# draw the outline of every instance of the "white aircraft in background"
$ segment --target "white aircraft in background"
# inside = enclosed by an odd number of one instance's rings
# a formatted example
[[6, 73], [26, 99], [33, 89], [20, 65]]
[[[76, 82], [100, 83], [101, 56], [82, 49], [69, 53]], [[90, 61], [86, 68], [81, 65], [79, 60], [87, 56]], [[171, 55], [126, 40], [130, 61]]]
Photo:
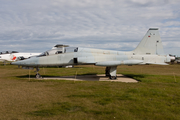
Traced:
[[[31, 57], [34, 56], [40, 55], [42, 53], [20, 53], [16, 51], [2, 51], [4, 52], [0, 52], [0, 62], [3, 62], [4, 64], [5, 65], [7, 61], [9, 62], [13, 62], [19, 60], [23, 60]], [[58, 44], [56, 45], [51, 49], [56, 49], [62, 46], [61, 44]], [[66, 47], [68, 47], [67, 45]]]
[[4, 65], [7, 61], [12, 62], [14, 61], [26, 59], [33, 56], [39, 55], [41, 53], [20, 53], [16, 51], [2, 51], [4, 52], [0, 52], [0, 61], [3, 62], [4, 62]]

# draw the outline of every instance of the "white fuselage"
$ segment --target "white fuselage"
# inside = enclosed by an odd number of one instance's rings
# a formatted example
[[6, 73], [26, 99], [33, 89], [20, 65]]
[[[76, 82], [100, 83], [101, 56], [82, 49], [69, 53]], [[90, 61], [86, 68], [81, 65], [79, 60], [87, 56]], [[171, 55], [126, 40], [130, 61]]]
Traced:
[[0, 57], [0, 61], [8, 61], [13, 62], [11, 61], [16, 61], [18, 57], [20, 57], [29, 58], [29, 57], [38, 55], [41, 53], [13, 53], [9, 54], [1, 54]]
[[33, 57], [29, 59], [23, 60], [12, 64], [15, 64], [25, 66], [32, 66], [36, 67], [45, 66], [55, 66], [70, 65], [74, 65], [79, 64], [84, 65], [93, 64], [99, 66], [116, 66], [124, 64], [128, 65], [143, 64], [162, 64], [170, 61], [170, 57], [166, 55], [135, 55], [134, 56], [133, 51], [129, 52], [116, 51], [108, 50], [92, 49], [88, 48], [78, 48], [78, 52], [70, 52], [51, 55], [45, 56], [39, 56]]

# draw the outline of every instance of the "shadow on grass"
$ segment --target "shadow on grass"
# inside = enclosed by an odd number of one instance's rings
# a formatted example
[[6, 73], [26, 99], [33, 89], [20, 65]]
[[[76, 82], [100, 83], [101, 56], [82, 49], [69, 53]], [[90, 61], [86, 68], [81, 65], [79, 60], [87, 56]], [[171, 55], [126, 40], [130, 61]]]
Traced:
[[[142, 82], [142, 78], [144, 78], [148, 75], [142, 75], [128, 74], [123, 74], [124, 76], [132, 78], [140, 82]], [[30, 78], [28, 77], [32, 78], [36, 78], [36, 76], [34, 75], [29, 75], [31, 76], [27, 75], [24, 75], [20, 76], [15, 76], [18, 78]], [[97, 75], [97, 73], [91, 72], [93, 73], [88, 73], [73, 75], [68, 75], [69, 76], [80, 76], [83, 75], [81, 76], [86, 75]], [[67, 75], [62, 75], [61, 76], [55, 75], [54, 75], [42, 75], [43, 79], [45, 77], [63, 77]]]
[[[27, 75], [24, 75], [20, 76], [15, 76], [18, 78], [30, 78], [28, 77], [32, 78], [36, 78], [36, 76], [34, 75], [29, 75], [31, 76]], [[42, 77], [60, 77], [65, 75], [63, 75], [59, 76], [55, 75], [42, 75]], [[84, 75], [97, 75], [97, 73], [87, 73], [83, 74], [77, 74], [77, 76]], [[74, 75], [67, 75], [70, 76], [76, 76]]]
[[129, 74], [122, 74], [128, 77], [132, 78], [140, 82], [142, 82], [141, 78], [146, 78], [144, 77], [148, 75], [141, 75]]
[[[15, 76], [18, 78], [29, 78], [29, 75], [24, 75], [22, 76]], [[31, 79], [33, 76], [35, 79], [35, 75], [30, 75]]]

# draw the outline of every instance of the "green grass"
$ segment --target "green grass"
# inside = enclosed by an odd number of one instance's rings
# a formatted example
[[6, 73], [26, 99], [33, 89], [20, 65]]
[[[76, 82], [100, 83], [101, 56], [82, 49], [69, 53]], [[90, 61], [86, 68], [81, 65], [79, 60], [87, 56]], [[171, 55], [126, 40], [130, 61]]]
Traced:
[[[1, 95], [0, 104], [0, 119], [15, 119], [19, 120], [30, 119], [49, 119], [74, 120], [85, 119], [90, 120], [94, 119], [105, 120], [119, 119], [126, 120], [145, 120], [143, 119], [151, 120], [153, 119], [158, 120], [162, 119], [169, 120], [180, 120], [180, 72], [179, 74], [180, 65], [159, 66], [155, 65], [139, 66], [118, 66], [118, 72], [138, 80], [138, 83], [99, 82], [97, 81], [77, 81], [43, 80], [31, 79], [36, 76], [32, 69], [30, 72], [31, 78], [29, 81], [29, 70], [18, 69], [17, 66], [5, 65], [7, 66], [0, 65], [0, 97]], [[68, 76], [78, 74], [78, 75], [91, 74], [103, 74], [105, 69], [103, 67], [87, 66], [75, 66], [75, 68], [47, 68], [41, 69], [40, 74], [43, 76]]]
[[60, 102], [56, 103], [53, 103], [46, 108], [47, 107], [43, 107], [47, 105], [42, 105], [39, 107], [37, 107], [39, 110], [27, 113], [30, 115], [37, 116], [48, 117], [60, 114], [61, 113], [75, 113], [79, 111], [82, 111], [83, 109], [83, 107], [74, 105], [70, 104], [72, 103], [65, 102], [59, 103]]

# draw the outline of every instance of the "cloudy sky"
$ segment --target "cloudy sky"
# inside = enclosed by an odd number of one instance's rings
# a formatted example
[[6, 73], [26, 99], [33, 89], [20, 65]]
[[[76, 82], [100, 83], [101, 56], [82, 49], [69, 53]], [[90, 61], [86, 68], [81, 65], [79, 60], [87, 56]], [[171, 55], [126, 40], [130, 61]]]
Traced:
[[135, 49], [149, 28], [156, 27], [159, 29], [165, 52], [180, 56], [180, 0], [0, 0], [0, 51], [11, 50], [15, 50], [21, 52], [42, 52], [52, 48], [56, 44], [67, 44], [71, 46], [77, 46], [93, 48], [110, 49], [110, 50], [129, 51]]

